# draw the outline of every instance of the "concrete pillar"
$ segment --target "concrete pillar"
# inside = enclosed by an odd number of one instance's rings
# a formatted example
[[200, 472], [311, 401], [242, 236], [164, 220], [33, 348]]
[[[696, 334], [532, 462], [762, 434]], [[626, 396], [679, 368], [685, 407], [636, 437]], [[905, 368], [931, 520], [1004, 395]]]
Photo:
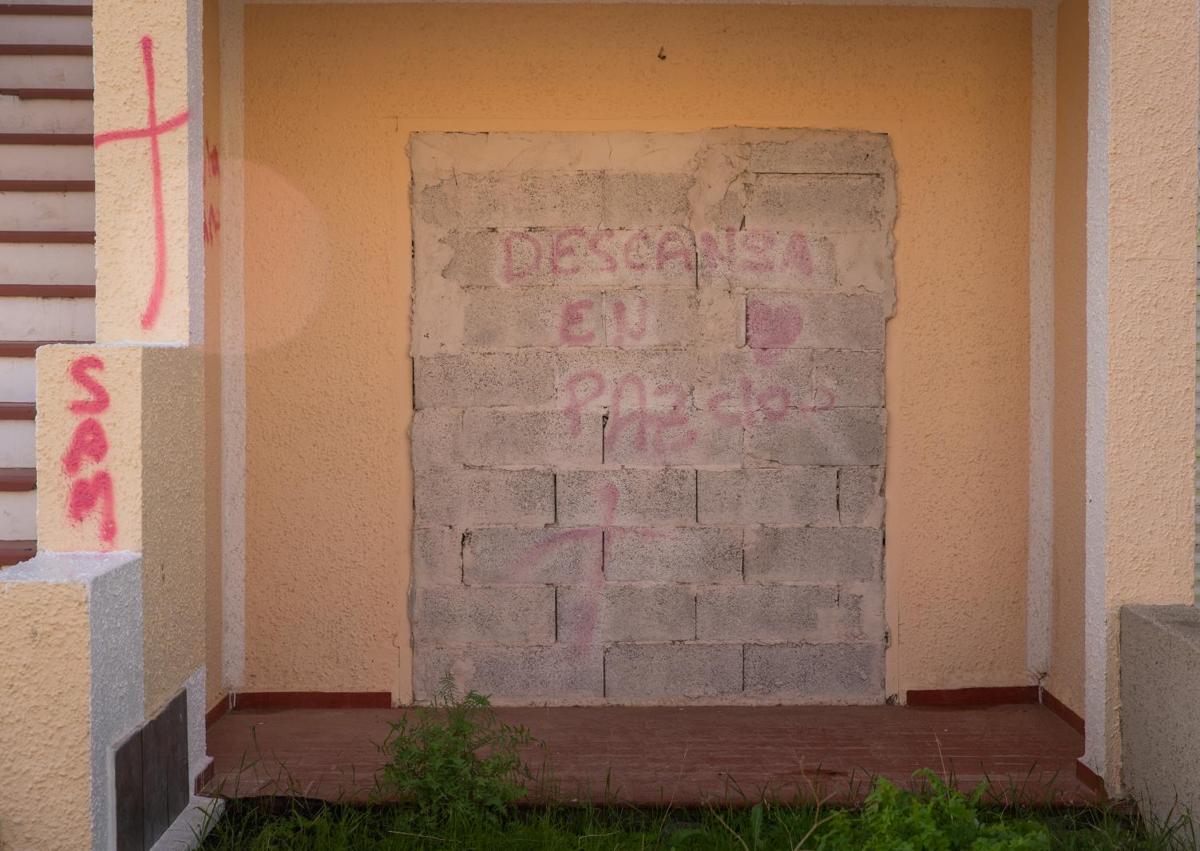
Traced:
[[1085, 699], [1087, 736], [1084, 764], [1104, 778], [1110, 792], [1120, 792], [1119, 609], [1127, 603], [1185, 603], [1191, 596], [1193, 535], [1194, 343], [1194, 294], [1198, 38], [1197, 0], [1093, 0], [1090, 5], [1087, 322]]
[[203, 342], [204, 285], [201, 1], [197, 0], [95, 0], [94, 21], [97, 278], [97, 343], [89, 345], [45, 346], [38, 351], [38, 558], [0, 576], [0, 748], [5, 768], [0, 783], [0, 847], [52, 849], [110, 848], [116, 840], [113, 747], [156, 716], [183, 690], [187, 696], [187, 735], [170, 743], [187, 749], [187, 786], [208, 766], [205, 751], [205, 428]]
[[203, 72], [201, 0], [160, 0], [150, 3], [127, 0], [97, 0], [93, 11], [95, 84], [96, 174], [97, 341], [194, 344], [203, 340]]

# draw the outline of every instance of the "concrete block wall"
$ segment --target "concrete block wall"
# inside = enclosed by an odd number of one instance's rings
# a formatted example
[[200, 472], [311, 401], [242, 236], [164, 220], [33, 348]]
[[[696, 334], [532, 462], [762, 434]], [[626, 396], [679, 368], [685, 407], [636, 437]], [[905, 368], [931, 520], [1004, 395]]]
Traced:
[[887, 137], [868, 133], [730, 129], [688, 134], [415, 134], [410, 142], [413, 179], [415, 417], [412, 438], [415, 487], [413, 622], [415, 696], [428, 700], [444, 672], [503, 703], [881, 702], [885, 644], [883, 601], [884, 327], [894, 307], [892, 226], [896, 212], [893, 162]]

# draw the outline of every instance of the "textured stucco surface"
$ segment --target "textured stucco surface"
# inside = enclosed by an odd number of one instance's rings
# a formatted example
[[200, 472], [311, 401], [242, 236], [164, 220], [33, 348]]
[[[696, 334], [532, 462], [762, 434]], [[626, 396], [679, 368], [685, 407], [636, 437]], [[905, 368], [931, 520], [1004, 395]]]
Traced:
[[147, 717], [152, 717], [181, 689], [194, 672], [205, 664], [205, 530], [203, 526], [205, 473], [202, 353], [198, 348], [147, 348], [143, 350], [142, 390], [143, 498], [143, 532], [146, 705]]
[[888, 691], [1027, 683], [1024, 660], [1027, 487], [1030, 14], [1027, 10], [789, 7], [396, 6], [253, 6], [246, 9], [247, 365], [247, 688], [409, 691], [409, 628], [405, 615], [412, 498], [406, 436], [412, 406], [408, 346], [409, 267], [405, 143], [413, 130], [691, 130], [730, 125], [853, 128], [889, 134], [898, 167], [897, 314], [888, 327], [888, 604], [893, 646]]
[[115, 786], [111, 771], [112, 748], [143, 722], [144, 705], [143, 631], [141, 560], [133, 553], [116, 553], [105, 555], [68, 554], [61, 556], [39, 556], [38, 561], [59, 561], [69, 568], [89, 570], [95, 575], [90, 582], [91, 666], [91, 754], [93, 835], [95, 848], [108, 848], [108, 839], [114, 832], [115, 804], [113, 797]]
[[[6, 698], [0, 702], [0, 752], [4, 755], [0, 781], [0, 846], [16, 848], [44, 848], [53, 851], [76, 851], [87, 846], [91, 837], [90, 640], [86, 589], [78, 585], [0, 582], [0, 637], [5, 651], [0, 656], [0, 685]], [[47, 811], [56, 814], [52, 820], [42, 817]]]
[[1064, 0], [1058, 11], [1056, 120], [1054, 316], [1054, 375], [1055, 397], [1053, 416], [1054, 523], [1053, 532], [1053, 604], [1051, 666], [1044, 686], [1079, 715], [1083, 716], [1084, 650], [1084, 430], [1086, 371], [1085, 319], [1088, 41], [1088, 0]]
[[89, 847], [105, 847], [108, 834], [108, 747], [142, 720], [140, 658], [130, 659], [130, 651], [140, 651], [140, 630], [137, 557], [127, 552], [106, 555], [44, 554], [0, 574], [0, 695], [0, 823], [0, 848], [74, 851]]
[[1096, 194], [1089, 198], [1088, 342], [1089, 350], [1089, 410], [1087, 566], [1088, 627], [1086, 696], [1088, 731], [1085, 759], [1116, 791], [1120, 779], [1119, 612], [1122, 605], [1186, 603], [1192, 601], [1195, 347], [1196, 99], [1200, 46], [1195, 3], [1190, 0], [1112, 2], [1107, 19], [1094, 17], [1095, 28], [1107, 36], [1106, 44], [1093, 43], [1093, 69], [1099, 57], [1103, 80], [1092, 80], [1090, 185], [1099, 180]]
[[1123, 783], [1144, 809], [1162, 820], [1200, 813], [1200, 709], [1193, 697], [1200, 693], [1200, 610], [1192, 606], [1125, 606], [1120, 613], [1122, 674], [1120, 684]]
[[[37, 418], [38, 518], [38, 547], [46, 551], [79, 552], [120, 549], [140, 551], [143, 543], [142, 478], [143, 473], [142, 408], [142, 350], [134, 347], [53, 345], [40, 347], [37, 354], [38, 414]], [[115, 529], [106, 534], [103, 524], [106, 499], [100, 494], [89, 510], [84, 498], [77, 521], [70, 513], [71, 490], [79, 480], [93, 480], [105, 472], [112, 478], [112, 504]], [[66, 458], [74, 445], [78, 467], [69, 471]], [[89, 419], [97, 422], [99, 430], [85, 424]]]
[[[44, 346], [38, 351], [38, 400], [39, 542], [48, 551], [99, 551], [125, 549], [143, 553], [143, 603], [146, 712], [151, 716], [167, 702], [204, 661], [205, 585], [203, 364], [200, 349], [156, 346]], [[103, 498], [77, 522], [71, 517], [71, 492], [77, 481], [110, 474], [116, 531], [108, 541], [103, 533]], [[84, 374], [101, 385], [109, 401], [103, 412], [93, 415], [71, 412], [70, 403], [98, 397], [74, 378], [70, 370], [81, 358], [98, 359], [103, 368], [91, 366]], [[80, 467], [69, 474], [66, 463], [82, 421], [92, 416], [100, 422], [107, 448], [102, 454], [90, 440], [79, 453]]]
[[[151, 145], [145, 138], [111, 141], [98, 147], [95, 154], [97, 258], [96, 334], [99, 341], [196, 341], [202, 324], [195, 310], [201, 303], [189, 285], [189, 267], [195, 265], [195, 239], [189, 239], [189, 228], [200, 224], [188, 221], [200, 208], [201, 159], [197, 154], [189, 164], [188, 149], [199, 150], [202, 117], [197, 113], [199, 86], [189, 98], [189, 38], [195, 38], [196, 30], [189, 31], [189, 14], [195, 0], [161, 0], [152, 3], [96, 2], [93, 15], [95, 98], [94, 109], [96, 134], [147, 127], [147, 85], [141, 38], [152, 39], [157, 119], [163, 123], [192, 108], [185, 125], [160, 134], [165, 277], [161, 307], [151, 327], [142, 325], [154, 281], [156, 237]], [[193, 66], [200, 62], [199, 50], [191, 51]]]

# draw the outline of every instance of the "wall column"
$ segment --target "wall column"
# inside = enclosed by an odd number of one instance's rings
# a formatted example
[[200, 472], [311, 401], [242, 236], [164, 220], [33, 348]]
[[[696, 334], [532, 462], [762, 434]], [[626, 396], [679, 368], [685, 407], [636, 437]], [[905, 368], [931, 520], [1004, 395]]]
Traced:
[[[178, 789], [190, 789], [209, 763], [205, 751], [205, 512], [203, 96], [201, 0], [94, 0], [97, 343], [41, 347], [37, 356], [38, 558], [0, 575], [0, 633], [14, 652], [0, 655], [0, 683], [15, 683], [12, 699], [0, 687], [0, 720], [20, 733], [19, 719], [38, 706], [55, 707], [27, 716], [53, 726], [0, 742], [0, 751], [17, 757], [4, 773], [21, 788], [54, 794], [6, 794], [0, 781], [0, 845], [51, 849], [108, 848], [144, 822], [157, 835], [136, 838], [153, 843], [176, 815], [180, 825], [196, 815]], [[171, 742], [154, 752], [172, 771], [171, 802], [140, 783], [144, 799], [115, 790], [114, 749], [183, 692], [187, 695], [187, 725], [172, 727]], [[55, 659], [55, 677], [37, 677], [33, 664], [39, 657]], [[47, 818], [46, 801], [69, 800], [63, 819]], [[152, 758], [141, 748], [141, 778]]]
[[1197, 95], [1197, 0], [1092, 0], [1090, 7], [1088, 202], [1086, 483], [1085, 554], [1086, 765], [1104, 778], [1110, 792], [1120, 792], [1119, 609], [1130, 603], [1164, 604], [1186, 602], [1191, 598], [1193, 531], [1194, 353]]

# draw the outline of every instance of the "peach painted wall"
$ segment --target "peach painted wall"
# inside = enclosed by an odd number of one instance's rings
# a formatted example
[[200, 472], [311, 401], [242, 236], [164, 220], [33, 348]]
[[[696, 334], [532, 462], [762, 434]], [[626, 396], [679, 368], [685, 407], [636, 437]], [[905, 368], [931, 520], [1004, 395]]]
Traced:
[[887, 577], [892, 638], [888, 690], [1024, 684], [1028, 452], [1028, 269], [1031, 17], [1027, 10], [772, 6], [344, 5], [246, 7], [247, 671], [247, 690], [391, 691], [401, 701], [409, 696], [408, 580], [411, 491], [407, 436], [411, 407], [411, 374], [407, 358], [410, 280], [406, 137], [414, 130], [689, 130], [726, 125], [849, 128], [890, 133], [898, 166], [897, 313], [888, 328]]
[[220, 178], [218, 141], [221, 137], [221, 100], [220, 87], [219, 0], [205, 0], [203, 11], [204, 117], [205, 172], [204, 187], [205, 231], [204, 368], [205, 446], [206, 614], [206, 701], [210, 707], [225, 697], [222, 688], [222, 486], [221, 336], [220, 221], [216, 216], [220, 206]]
[[1088, 0], [1065, 0], [1059, 8], [1057, 55], [1057, 85], [1055, 234], [1056, 253], [1055, 276], [1054, 538], [1054, 589], [1052, 663], [1045, 687], [1081, 717], [1084, 713], [1084, 515], [1086, 347], [1086, 212], [1088, 119]]

